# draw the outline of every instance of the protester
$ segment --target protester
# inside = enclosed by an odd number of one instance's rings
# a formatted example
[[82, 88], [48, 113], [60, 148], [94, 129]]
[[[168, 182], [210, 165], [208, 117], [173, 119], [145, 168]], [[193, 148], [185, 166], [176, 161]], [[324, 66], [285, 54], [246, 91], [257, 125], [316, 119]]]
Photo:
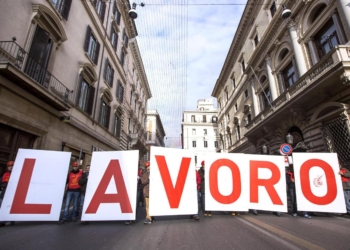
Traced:
[[[0, 190], [1, 191], [0, 196], [0, 206], [1, 208], [2, 201], [4, 197], [8, 183], [10, 178], [14, 163], [13, 161], [8, 161], [6, 166], [7, 168], [6, 172], [2, 175], [1, 179]], [[5, 226], [6, 224], [6, 222], [0, 222], [0, 227]], [[15, 225], [14, 224], [14, 221], [12, 221], [8, 224], [11, 226]]]
[[79, 163], [77, 162], [73, 162], [72, 166], [72, 170], [69, 172], [67, 180], [66, 190], [67, 190], [65, 207], [64, 212], [63, 219], [58, 222], [58, 224], [63, 224], [69, 222], [68, 218], [69, 216], [69, 209], [71, 201], [73, 201], [73, 210], [71, 214], [72, 219], [73, 223], [77, 221], [76, 215], [77, 217], [78, 205], [78, 200], [80, 193], [80, 186], [78, 182], [82, 175], [82, 170], [79, 169]]
[[144, 185], [143, 189], [143, 193], [145, 198], [146, 206], [146, 219], [144, 222], [144, 224], [151, 224], [152, 222], [152, 218], [149, 214], [149, 186], [150, 168], [150, 163], [148, 160], [144, 165], [146, 169], [146, 170], [142, 177], [142, 184]]
[[[190, 219], [198, 220], [200, 219], [199, 216], [200, 206], [201, 208], [200, 201], [200, 194], [201, 180], [200, 176], [197, 170], [195, 170], [196, 176], [196, 182], [197, 186], [196, 184], [197, 194], [197, 204], [198, 208], [197, 210], [197, 214], [193, 215], [190, 216]], [[202, 211], [204, 212], [204, 208]]]
[[204, 212], [204, 216], [208, 216], [211, 217], [212, 215], [211, 211], [206, 211], [205, 206], [205, 163], [203, 160], [201, 163], [201, 167], [198, 171], [200, 175], [201, 180], [200, 197], [202, 208]]
[[[80, 201], [79, 203], [80, 205], [78, 209], [80, 215], [82, 214], [83, 206], [85, 198], [86, 190], [89, 174], [90, 169], [90, 165], [86, 165], [85, 170], [85, 171], [82, 175], [78, 182], [78, 183], [80, 187]], [[81, 221], [82, 224], [88, 224], [88, 221]]]
[[342, 184], [343, 186], [343, 190], [346, 206], [347, 211], [347, 215], [350, 215], [350, 172], [347, 168], [343, 167], [340, 164], [340, 168], [339, 175], [341, 175]]
[[[296, 193], [295, 188], [294, 171], [292, 163], [287, 170], [286, 176], [286, 180], [292, 206], [292, 216], [295, 217], [297, 216], [297, 212]], [[309, 212], [303, 212], [303, 217], [306, 218], [311, 219], [312, 217], [307, 213]]]

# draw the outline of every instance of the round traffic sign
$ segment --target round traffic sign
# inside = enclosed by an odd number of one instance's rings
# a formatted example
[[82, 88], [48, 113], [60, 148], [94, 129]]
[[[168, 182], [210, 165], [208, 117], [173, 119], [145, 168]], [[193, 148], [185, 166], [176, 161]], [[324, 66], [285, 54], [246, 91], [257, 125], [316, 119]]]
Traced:
[[291, 154], [293, 150], [291, 145], [286, 143], [285, 143], [281, 145], [280, 148], [280, 153], [283, 155], [289, 155]]

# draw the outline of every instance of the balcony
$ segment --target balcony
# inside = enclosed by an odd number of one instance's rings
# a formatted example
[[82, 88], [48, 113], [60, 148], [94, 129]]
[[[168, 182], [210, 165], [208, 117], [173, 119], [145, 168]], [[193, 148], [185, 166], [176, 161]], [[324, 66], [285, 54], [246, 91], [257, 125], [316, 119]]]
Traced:
[[148, 149], [146, 144], [145, 143], [145, 138], [137, 133], [131, 133], [129, 137], [131, 141], [130, 142], [130, 146], [129, 148], [133, 150], [139, 150], [143, 152], [143, 153], [147, 152]]
[[246, 126], [247, 131], [245, 136], [258, 138], [263, 135], [262, 127], [274, 127], [275, 124], [280, 124], [282, 116], [290, 116], [291, 109], [306, 109], [315, 107], [323, 102], [327, 98], [343, 91], [349, 87], [344, 84], [349, 84], [350, 58], [350, 46], [342, 45], [334, 48], [302, 76], [290, 87], [285, 91], [276, 99], [272, 103], [273, 108], [270, 106], [266, 108], [261, 112], [248, 124]]
[[39, 64], [23, 49], [14, 41], [0, 41], [0, 74], [28, 92], [35, 96], [54, 108], [59, 111], [67, 111], [71, 108], [71, 104], [75, 101], [71, 90], [70, 90], [48, 71]]

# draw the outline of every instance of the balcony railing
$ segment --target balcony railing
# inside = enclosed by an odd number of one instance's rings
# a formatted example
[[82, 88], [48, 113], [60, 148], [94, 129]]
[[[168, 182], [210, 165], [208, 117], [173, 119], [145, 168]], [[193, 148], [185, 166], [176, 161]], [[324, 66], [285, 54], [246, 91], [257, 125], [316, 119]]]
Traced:
[[45, 89], [49, 92], [57, 97], [62, 101], [66, 103], [74, 103], [74, 98], [71, 90], [69, 89], [63, 84], [47, 70], [43, 67], [36, 61], [22, 48], [14, 41], [0, 41], [0, 63], [9, 63], [11, 64], [24, 73], [32, 79], [39, 85]]

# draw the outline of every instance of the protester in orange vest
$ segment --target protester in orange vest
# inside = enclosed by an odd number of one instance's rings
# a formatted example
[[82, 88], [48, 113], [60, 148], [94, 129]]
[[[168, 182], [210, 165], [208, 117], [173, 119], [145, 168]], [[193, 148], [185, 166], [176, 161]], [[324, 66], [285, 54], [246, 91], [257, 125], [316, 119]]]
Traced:
[[341, 177], [343, 188], [344, 195], [346, 206], [347, 211], [347, 215], [350, 215], [350, 172], [347, 168], [343, 167], [339, 164], [340, 168], [339, 175], [341, 175]]
[[82, 170], [78, 168], [80, 167], [78, 162], [73, 162], [72, 166], [72, 170], [69, 172], [67, 180], [66, 190], [67, 190], [65, 207], [64, 212], [63, 219], [58, 222], [58, 224], [63, 224], [69, 222], [68, 218], [69, 216], [69, 209], [71, 201], [73, 201], [73, 210], [71, 214], [72, 220], [73, 222], [77, 222], [78, 201], [80, 194], [80, 186], [78, 182], [82, 175]]
[[[3, 174], [1, 178], [0, 191], [0, 207], [5, 194], [6, 190], [11, 174], [14, 163], [13, 161], [8, 161], [6, 167], [7, 165], [7, 171]], [[0, 222], [0, 227], [4, 226], [7, 224], [4, 222]], [[14, 225], [14, 222], [12, 220], [9, 225], [12, 226]]]

